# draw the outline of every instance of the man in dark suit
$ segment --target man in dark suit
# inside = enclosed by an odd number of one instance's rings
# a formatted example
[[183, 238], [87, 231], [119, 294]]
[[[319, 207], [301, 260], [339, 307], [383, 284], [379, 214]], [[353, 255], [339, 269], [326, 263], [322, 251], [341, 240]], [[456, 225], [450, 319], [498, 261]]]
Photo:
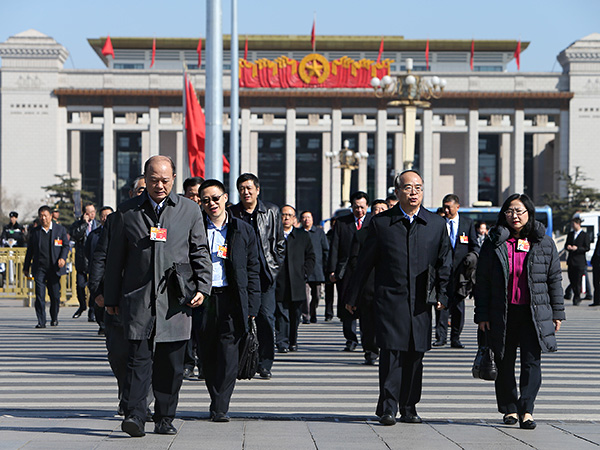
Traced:
[[444, 220], [421, 206], [423, 195], [423, 180], [416, 171], [408, 170], [395, 177], [395, 192], [399, 199], [398, 205], [375, 216], [369, 225], [367, 239], [359, 255], [357, 269], [350, 288], [349, 304], [357, 304], [357, 297], [374, 267], [375, 277], [374, 310], [376, 326], [376, 341], [380, 348], [379, 379], [380, 393], [376, 412], [383, 425], [394, 425], [396, 414], [400, 410], [401, 422], [421, 423], [421, 418], [417, 415], [416, 406], [421, 396], [424, 353], [431, 348], [432, 305], [442, 308], [447, 305], [446, 288], [451, 270], [452, 258], [450, 243]]
[[572, 220], [572, 231], [569, 232], [565, 243], [565, 249], [568, 254], [567, 258], [568, 274], [571, 288], [573, 292], [573, 304], [578, 306], [581, 302], [582, 276], [586, 274], [587, 266], [586, 254], [590, 248], [590, 239], [586, 232], [582, 230], [580, 217], [574, 217]]
[[464, 299], [456, 294], [457, 285], [455, 281], [455, 275], [467, 254], [472, 251], [479, 252], [480, 248], [473, 220], [459, 215], [460, 201], [456, 194], [447, 194], [443, 199], [442, 203], [444, 210], [447, 228], [452, 248], [452, 271], [447, 289], [448, 303], [448, 309], [436, 310], [436, 340], [432, 346], [439, 347], [446, 345], [449, 314], [451, 318], [450, 344], [452, 348], [465, 348], [459, 339], [464, 325], [465, 306]]
[[281, 210], [283, 230], [286, 241], [286, 253], [283, 265], [276, 280], [276, 343], [279, 354], [297, 350], [298, 329], [301, 319], [302, 307], [306, 302], [306, 293], [305, 284], [314, 267], [315, 255], [310, 237], [307, 233], [300, 229], [294, 227], [297, 218], [295, 208], [289, 205], [284, 205]]
[[89, 305], [86, 304], [86, 289], [88, 281], [88, 269], [89, 261], [85, 251], [85, 247], [89, 234], [101, 225], [96, 219], [96, 209], [93, 204], [89, 203], [84, 206], [84, 211], [80, 219], [74, 222], [70, 229], [70, 234], [71, 238], [75, 243], [75, 266], [77, 274], [76, 283], [76, 290], [79, 303], [79, 307], [73, 315], [73, 318], [79, 318], [84, 311], [89, 307], [88, 312], [88, 321], [92, 322], [95, 321], [95, 312], [93, 306], [93, 300], [90, 296]]
[[336, 284], [338, 295], [337, 313], [342, 322], [344, 335], [346, 342], [345, 351], [354, 351], [358, 343], [358, 338], [356, 334], [356, 318], [346, 310], [344, 300], [344, 292], [350, 282], [350, 278], [346, 272], [347, 265], [354, 234], [364, 226], [368, 226], [371, 216], [367, 212], [369, 200], [368, 196], [365, 192], [357, 191], [350, 196], [352, 214], [339, 217], [336, 222], [333, 233], [332, 242], [330, 248], [328, 267], [329, 279]]
[[314, 225], [313, 214], [309, 211], [303, 211], [300, 217], [303, 230], [309, 234], [315, 255], [315, 264], [311, 274], [309, 274], [307, 282], [307, 294], [306, 311], [303, 306], [303, 322], [317, 323], [317, 309], [321, 294], [322, 286], [325, 281], [325, 264], [327, 264], [329, 249], [329, 244], [326, 235], [322, 229]]
[[248, 319], [256, 316], [260, 306], [260, 267], [256, 234], [250, 225], [227, 213], [226, 206], [228, 199], [224, 186], [219, 180], [206, 180], [199, 187], [199, 197], [203, 210], [213, 269], [211, 296], [204, 302], [202, 314], [197, 307], [193, 312], [194, 321], [201, 322], [194, 327], [197, 344], [201, 349], [202, 364], [206, 385], [211, 398], [210, 411], [211, 420], [215, 422], [229, 422], [228, 411], [238, 372], [239, 344], [247, 329]]
[[260, 193], [260, 183], [258, 177], [250, 173], [244, 173], [238, 177], [236, 184], [240, 197], [240, 202], [229, 209], [232, 215], [251, 225], [256, 232], [260, 265], [261, 295], [261, 305], [256, 319], [257, 333], [259, 344], [259, 363], [258, 372], [260, 377], [264, 379], [271, 379], [271, 369], [274, 361], [275, 305], [275, 282], [285, 254], [285, 240], [283, 234], [279, 209], [276, 205], [261, 201], [258, 197]]
[[66, 228], [52, 221], [52, 210], [47, 206], [43, 206], [38, 209], [38, 215], [40, 226], [33, 229], [29, 239], [23, 269], [26, 276], [31, 273], [35, 280], [35, 289], [36, 293], [35, 308], [38, 323], [35, 328], [46, 328], [45, 296], [47, 287], [50, 300], [50, 306], [51, 326], [57, 326], [60, 301], [60, 276], [67, 274], [66, 261], [70, 248]]
[[597, 241], [600, 239], [600, 233], [597, 237], [596, 244], [593, 255], [591, 259], [591, 262], [593, 274], [593, 302], [589, 306], [593, 307], [596, 306], [600, 306], [600, 242]]
[[[183, 362], [186, 342], [191, 336], [191, 308], [200, 306], [211, 290], [211, 262], [201, 213], [197, 204], [172, 192], [175, 175], [174, 162], [166, 156], [154, 156], [145, 162], [144, 170], [147, 188], [144, 193], [121, 204], [114, 214], [115, 218], [112, 222], [105, 276], [105, 304], [107, 314], [121, 314], [129, 344], [128, 378], [125, 388], [127, 403], [126, 417], [122, 424], [122, 430], [134, 437], [143, 436], [146, 413], [146, 398], [151, 380], [155, 398], [155, 432], [159, 434], [176, 434], [177, 430], [172, 424], [176, 411], [179, 392], [183, 377]], [[177, 277], [170, 271], [177, 268], [185, 282], [184, 295], [179, 295]]]

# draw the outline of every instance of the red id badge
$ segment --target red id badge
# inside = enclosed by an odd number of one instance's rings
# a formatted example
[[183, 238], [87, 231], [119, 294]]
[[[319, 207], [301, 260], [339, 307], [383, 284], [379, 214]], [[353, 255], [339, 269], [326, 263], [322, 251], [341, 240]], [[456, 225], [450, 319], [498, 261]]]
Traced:
[[469, 242], [468, 236], [467, 236], [464, 234], [459, 237], [461, 245], [462, 244], [468, 244]]
[[63, 245], [63, 241], [60, 239], [55, 239], [54, 241], [54, 245], [57, 246], [61, 246]]
[[152, 241], [165, 242], [166, 242], [167, 238], [167, 228], [151, 227], [150, 234], [150, 238]]
[[517, 250], [519, 251], [528, 252], [530, 249], [530, 244], [527, 239], [519, 239], [517, 243]]

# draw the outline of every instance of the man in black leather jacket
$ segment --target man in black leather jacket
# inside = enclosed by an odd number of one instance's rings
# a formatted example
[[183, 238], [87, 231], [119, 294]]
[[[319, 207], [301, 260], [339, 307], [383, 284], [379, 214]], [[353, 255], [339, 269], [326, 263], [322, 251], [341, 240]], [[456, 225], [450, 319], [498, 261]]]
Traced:
[[258, 177], [250, 173], [244, 173], [238, 178], [236, 183], [240, 196], [240, 202], [229, 209], [232, 215], [250, 224], [257, 234], [259, 242], [260, 275], [261, 289], [261, 304], [256, 321], [259, 344], [259, 363], [258, 372], [261, 377], [267, 379], [271, 378], [271, 370], [274, 359], [275, 301], [275, 281], [285, 255], [285, 242], [279, 209], [276, 205], [259, 201], [260, 185]]

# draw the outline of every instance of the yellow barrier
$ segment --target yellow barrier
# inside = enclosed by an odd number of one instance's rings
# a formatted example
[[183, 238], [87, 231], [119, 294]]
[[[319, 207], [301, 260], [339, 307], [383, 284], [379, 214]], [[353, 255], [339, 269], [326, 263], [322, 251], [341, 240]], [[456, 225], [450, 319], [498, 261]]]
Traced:
[[[0, 265], [4, 264], [4, 270], [1, 274], [0, 287], [0, 298], [23, 300], [23, 306], [32, 307], [35, 294], [33, 278], [27, 278], [24, 274], [23, 269], [25, 258], [26, 248], [0, 248]], [[61, 305], [73, 303], [78, 304], [75, 291], [76, 281], [76, 273], [74, 261], [75, 251], [73, 248], [67, 258], [67, 264], [69, 269], [69, 273], [61, 278], [60, 282], [61, 286]]]

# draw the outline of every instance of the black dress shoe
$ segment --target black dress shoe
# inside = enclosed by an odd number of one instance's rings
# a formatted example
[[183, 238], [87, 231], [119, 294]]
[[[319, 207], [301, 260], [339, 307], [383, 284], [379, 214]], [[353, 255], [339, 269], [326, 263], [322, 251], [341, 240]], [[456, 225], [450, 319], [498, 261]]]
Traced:
[[442, 347], [446, 345], [446, 343], [445, 341], [441, 341], [437, 340], [431, 345], [434, 347]]
[[302, 324], [308, 324], [310, 323], [309, 319], [303, 318], [302, 320]]
[[122, 416], [126, 415], [125, 414], [125, 407], [124, 409], [123, 405], [119, 404], [117, 411], [117, 415]]
[[55, 320], [51, 321], [50, 325], [53, 326], [58, 326], [58, 320]]
[[317, 323], [317, 318], [315, 317], [311, 317], [310, 322], [311, 323]]
[[531, 419], [526, 421], [523, 421], [520, 417], [519, 419], [519, 425], [521, 429], [527, 429], [531, 430], [535, 429], [537, 425], [535, 421]]
[[291, 345], [289, 349], [290, 352], [294, 352], [298, 351], [298, 346], [296, 345]]
[[325, 320], [325, 322], [328, 322], [333, 320], [333, 318], [331, 317], [326, 317]]
[[38, 329], [41, 328], [46, 328], [46, 325], [44, 324], [38, 324], [34, 327]]
[[457, 342], [452, 342], [451, 344], [451, 348], [453, 348], [464, 349], [465, 347], [466, 346], [459, 341]]
[[173, 435], [177, 434], [177, 430], [172, 424], [172, 418], [163, 417], [160, 421], [155, 423], [154, 432], [158, 434], [169, 435]]
[[400, 422], [407, 423], [419, 424], [422, 423], [422, 419], [416, 414], [408, 413], [400, 416]]
[[230, 420], [230, 417], [225, 413], [217, 412], [219, 413], [214, 413], [211, 420], [214, 422], [218, 422], [222, 423], [231, 421]]
[[366, 358], [364, 362], [365, 366], [366, 365], [372, 366], [376, 364], [375, 363], [376, 359]]
[[136, 416], [131, 416], [125, 419], [124, 419], [121, 425], [121, 430], [133, 437], [141, 437], [145, 436], [144, 426], [144, 422], [140, 418]]
[[593, 307], [600, 306], [600, 303], [592, 303], [587, 306]]
[[514, 425], [518, 422], [518, 418], [517, 417], [512, 415], [506, 414], [503, 418], [503, 423], [507, 425]]
[[72, 317], [75, 319], [79, 318], [81, 315], [85, 310], [86, 309], [77, 309], [77, 310], [73, 315]]
[[268, 369], [264, 368], [260, 368], [258, 371], [259, 376], [264, 379], [270, 379], [272, 376], [271, 371]]
[[190, 379], [194, 377], [194, 372], [193, 368], [186, 368], [188, 367], [184, 368], [183, 375], [184, 379]]
[[357, 345], [357, 343], [355, 342], [350, 342], [348, 343], [347, 343], [343, 351], [350, 352], [354, 351], [356, 349]]
[[285, 347], [278, 347], [278, 348], [277, 352], [280, 353], [288, 353], [289, 351], [289, 349]]
[[391, 426], [396, 424], [396, 419], [390, 414], [385, 414], [380, 417], [379, 422], [383, 425], [387, 426]]
[[581, 299], [573, 299], [573, 304], [574, 306], [578, 306], [581, 302]]

